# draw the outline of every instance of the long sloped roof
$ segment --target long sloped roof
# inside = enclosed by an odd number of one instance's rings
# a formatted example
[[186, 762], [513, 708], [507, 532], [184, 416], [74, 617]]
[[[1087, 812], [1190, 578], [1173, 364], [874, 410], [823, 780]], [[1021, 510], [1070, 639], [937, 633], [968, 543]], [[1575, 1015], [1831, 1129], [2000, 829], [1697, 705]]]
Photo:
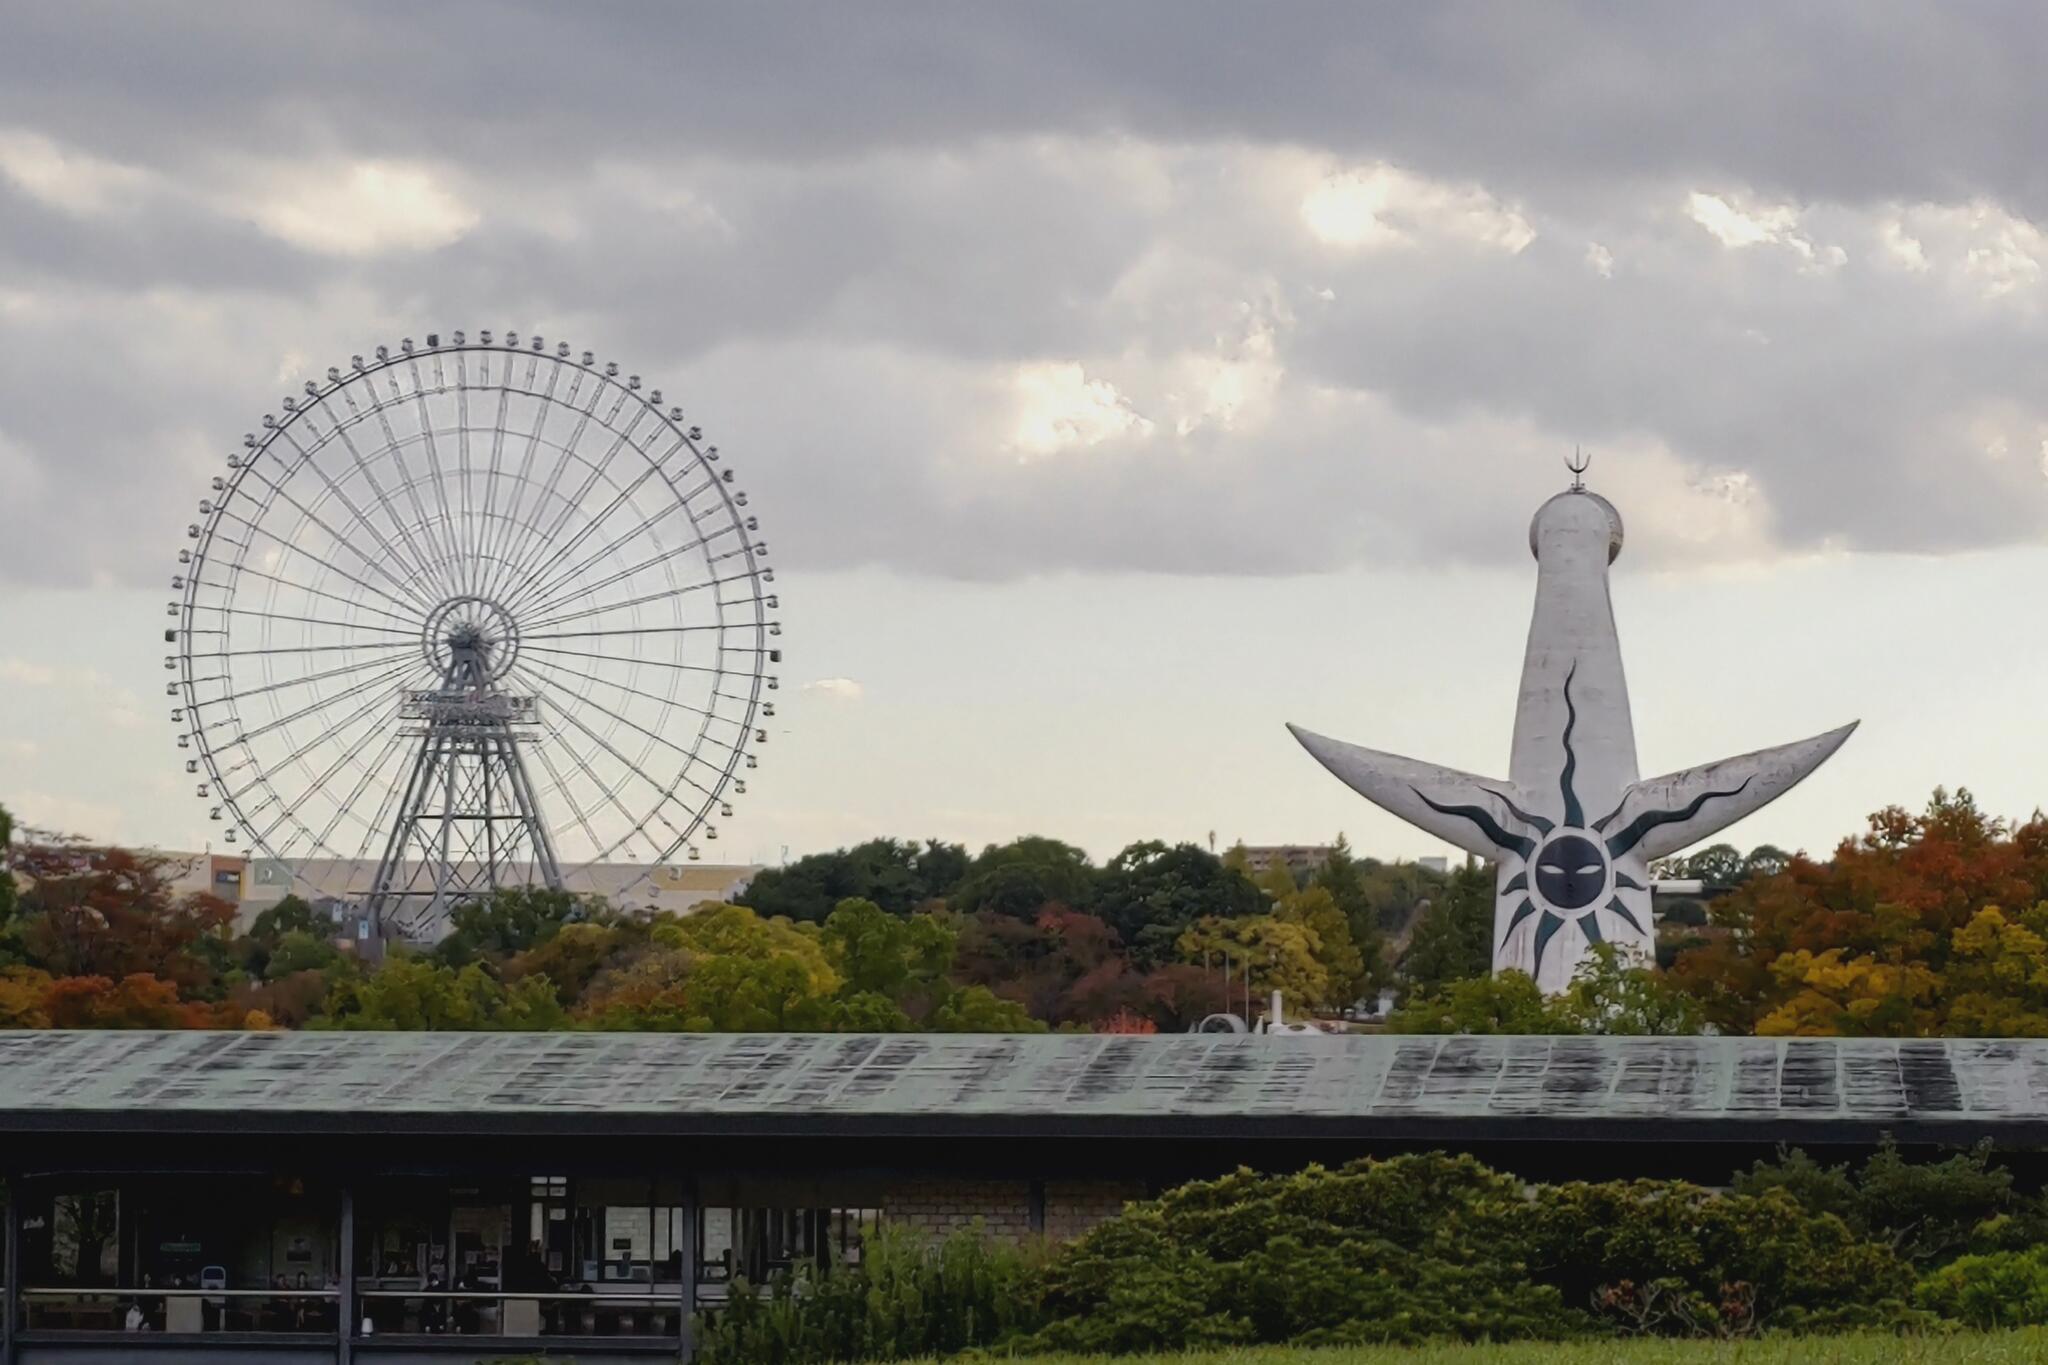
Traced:
[[717, 1133], [1098, 1132], [1527, 1136], [1580, 1132], [1733, 1139], [1987, 1134], [2023, 1145], [2048, 1145], [2048, 1041], [1513, 1037], [807, 1035], [110, 1032], [0, 1032], [0, 1131], [193, 1130], [630, 1130]]

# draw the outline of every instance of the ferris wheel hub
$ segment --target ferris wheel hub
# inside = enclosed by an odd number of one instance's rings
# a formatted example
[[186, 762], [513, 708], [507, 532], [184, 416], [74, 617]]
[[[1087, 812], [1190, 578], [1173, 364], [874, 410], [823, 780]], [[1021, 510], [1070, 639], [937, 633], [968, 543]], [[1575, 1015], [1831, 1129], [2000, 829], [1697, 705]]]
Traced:
[[447, 597], [432, 610], [421, 627], [421, 642], [426, 661], [441, 678], [452, 678], [459, 674], [466, 685], [493, 684], [507, 677], [518, 660], [520, 640], [519, 624], [509, 610], [492, 598], [471, 594]]

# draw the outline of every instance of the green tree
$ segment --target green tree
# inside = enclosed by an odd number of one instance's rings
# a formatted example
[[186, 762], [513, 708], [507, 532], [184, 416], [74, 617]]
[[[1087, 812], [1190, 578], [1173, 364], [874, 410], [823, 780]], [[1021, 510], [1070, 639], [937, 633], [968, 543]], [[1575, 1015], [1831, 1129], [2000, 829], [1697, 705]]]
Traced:
[[580, 1017], [599, 1028], [656, 1031], [828, 1031], [836, 1025], [835, 999], [844, 981], [828, 959], [817, 925], [762, 918], [746, 907], [716, 904], [682, 917], [663, 916], [652, 925], [643, 949], [597, 975], [577, 1010]]
[[0, 806], [0, 965], [8, 962], [9, 948], [18, 899], [12, 868], [11, 852], [14, 826], [12, 817], [4, 806]]
[[821, 940], [848, 993], [873, 993], [898, 1003], [911, 988], [926, 987], [941, 979], [953, 964], [955, 933], [930, 915], [892, 916], [870, 900], [851, 899], [841, 902], [824, 922]]
[[275, 981], [299, 971], [317, 971], [326, 969], [340, 960], [341, 954], [327, 939], [296, 928], [284, 934], [266, 960], [262, 975], [264, 980]]
[[481, 899], [459, 903], [450, 914], [451, 933], [434, 948], [433, 957], [444, 965], [459, 967], [477, 961], [498, 962], [546, 942], [568, 924], [609, 919], [609, 907], [600, 899], [542, 886], [498, 888]]
[[1369, 976], [1364, 957], [1351, 937], [1351, 923], [1327, 888], [1313, 885], [1282, 898], [1275, 905], [1274, 914], [1278, 919], [1303, 925], [1315, 935], [1315, 955], [1329, 976], [1325, 1003], [1336, 1006], [1350, 1005], [1364, 994]]
[[1230, 919], [1265, 915], [1270, 906], [1266, 896], [1242, 873], [1225, 866], [1217, 856], [1194, 844], [1169, 845], [1152, 840], [1131, 845], [1110, 860], [1103, 870], [1095, 911], [1125, 945], [1132, 964], [1145, 971], [1177, 960], [1179, 940], [1189, 927], [1206, 918]]
[[1450, 982], [1483, 976], [1491, 971], [1496, 873], [1490, 863], [1458, 868], [1418, 918], [1409, 942], [1399, 961], [1400, 971], [1410, 990], [1428, 993]]
[[606, 970], [623, 965], [650, 943], [651, 925], [639, 918], [623, 918], [611, 923], [568, 923], [540, 944], [506, 960], [500, 969], [501, 978], [512, 983], [534, 975], [547, 978], [563, 1008], [574, 1008], [595, 981]]
[[1078, 910], [1089, 910], [1095, 897], [1097, 874], [1083, 850], [1054, 839], [1028, 835], [1003, 845], [989, 845], [974, 859], [951, 897], [952, 908], [963, 913], [990, 911], [1021, 919], [1032, 919], [1046, 905], [1059, 905]]
[[569, 1023], [545, 978], [531, 976], [508, 989], [475, 963], [457, 968], [405, 954], [386, 959], [374, 972], [339, 978], [332, 986], [320, 1020], [310, 1026], [355, 1031], [476, 1031], [491, 1030], [548, 1031], [566, 1028]]
[[1572, 1026], [1563, 1031], [1610, 1035], [1690, 1035], [1702, 1032], [1706, 1021], [1698, 1002], [1677, 988], [1664, 975], [1620, 952], [1613, 944], [1598, 944], [1580, 966], [1555, 1007]]
[[1377, 986], [1387, 979], [1388, 969], [1385, 960], [1385, 934], [1380, 915], [1369, 893], [1357, 859], [1353, 858], [1347, 838], [1340, 831], [1324, 861], [1311, 877], [1311, 885], [1328, 892], [1347, 921], [1350, 938], [1361, 958], [1363, 977], [1362, 990]]
[[332, 927], [329, 919], [315, 911], [309, 903], [295, 893], [287, 893], [273, 905], [260, 912], [252, 922], [247, 935], [250, 939], [268, 948], [273, 947], [288, 933], [297, 932], [324, 936]]
[[832, 1031], [851, 1033], [892, 1033], [912, 1031], [912, 1023], [901, 1007], [889, 996], [872, 991], [844, 993], [832, 1003]]
[[1385, 1027], [1389, 1033], [1432, 1034], [1567, 1034], [1583, 1032], [1576, 1018], [1555, 1001], [1545, 996], [1531, 977], [1515, 970], [1447, 982], [1432, 990], [1417, 992], [1388, 1016]]
[[1278, 902], [1296, 893], [1301, 886], [1291, 869], [1282, 858], [1275, 857], [1270, 859], [1265, 869], [1253, 877], [1254, 884], [1265, 894], [1269, 902]]
[[1354, 860], [1367, 902], [1381, 930], [1390, 935], [1402, 934], [1408, 931], [1424, 904], [1441, 896], [1448, 876], [1413, 861], [1384, 862], [1368, 857]]
[[952, 895], [969, 868], [967, 855], [961, 846], [928, 839], [924, 844], [878, 838], [849, 848], [805, 856], [781, 868], [768, 868], [758, 873], [736, 902], [767, 917], [781, 916], [796, 922], [822, 922], [840, 902], [850, 899], [867, 899], [891, 914], [903, 915]]
[[940, 1004], [929, 1021], [929, 1031], [953, 1033], [1043, 1033], [1046, 1026], [1015, 1003], [998, 997], [984, 987], [973, 986], [957, 992]]
[[1799, 1149], [1780, 1148], [1775, 1157], [1735, 1176], [1733, 1187], [1738, 1194], [1758, 1195], [1784, 1189], [1808, 1209], [1838, 1216], [1860, 1235], [1880, 1239], [1909, 1260], [1924, 1266], [1946, 1259], [1966, 1247], [1977, 1232], [2014, 1213], [2021, 1206], [2009, 1170], [1992, 1165], [1989, 1141], [1938, 1161], [1909, 1162], [1889, 1138], [1858, 1168], [1818, 1163]]

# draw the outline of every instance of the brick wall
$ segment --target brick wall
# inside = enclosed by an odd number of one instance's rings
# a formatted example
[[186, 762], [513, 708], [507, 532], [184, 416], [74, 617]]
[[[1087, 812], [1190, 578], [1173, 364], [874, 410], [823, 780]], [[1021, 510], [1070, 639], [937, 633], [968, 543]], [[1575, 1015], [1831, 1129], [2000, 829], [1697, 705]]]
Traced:
[[[935, 1241], [978, 1221], [991, 1237], [1015, 1242], [1033, 1235], [1033, 1195], [1031, 1182], [933, 1179], [887, 1185], [879, 1201], [885, 1218], [895, 1225], [912, 1227]], [[1044, 1232], [1053, 1240], [1071, 1240], [1120, 1210], [1126, 1200], [1143, 1197], [1143, 1190], [1134, 1183], [1101, 1181], [1047, 1181], [1044, 1186]]]
[[1134, 1182], [1082, 1181], [1048, 1181], [1045, 1185], [1044, 1229], [1048, 1238], [1055, 1241], [1067, 1241], [1079, 1237], [1099, 1223], [1119, 1213], [1126, 1202], [1145, 1198], [1144, 1188]]

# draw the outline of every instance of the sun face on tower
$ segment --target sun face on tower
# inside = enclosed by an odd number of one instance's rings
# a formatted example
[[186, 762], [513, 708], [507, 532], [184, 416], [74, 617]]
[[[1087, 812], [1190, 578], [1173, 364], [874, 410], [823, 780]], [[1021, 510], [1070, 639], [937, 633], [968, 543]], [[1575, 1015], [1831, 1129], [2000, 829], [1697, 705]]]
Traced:
[[1538, 849], [1534, 861], [1533, 893], [1546, 904], [1556, 909], [1576, 911], [1594, 903], [1608, 890], [1610, 866], [1603, 850], [1589, 839], [1586, 831], [1566, 829], [1550, 835]]
[[1566, 712], [1558, 786], [1562, 820], [1523, 810], [1508, 793], [1483, 787], [1509, 814], [1505, 822], [1481, 806], [1440, 804], [1415, 787], [1415, 795], [1436, 811], [1469, 820], [1494, 844], [1506, 868], [1521, 867], [1504, 878], [1498, 894], [1503, 901], [1519, 898], [1502, 937], [1502, 945], [1532, 917], [1536, 920], [1531, 958], [1531, 975], [1539, 974], [1548, 944], [1567, 923], [1575, 924], [1590, 944], [1606, 941], [1598, 915], [1610, 912], [1642, 938], [1645, 926], [1619, 893], [1649, 890], [1621, 866], [1651, 829], [1692, 818], [1707, 801], [1739, 794], [1751, 779], [1730, 790], [1704, 792], [1679, 810], [1647, 810], [1615, 829], [1627, 800], [1599, 819], [1588, 822], [1576, 783], [1578, 764], [1572, 741], [1578, 714], [1571, 694], [1576, 665], [1567, 674], [1562, 691]]

